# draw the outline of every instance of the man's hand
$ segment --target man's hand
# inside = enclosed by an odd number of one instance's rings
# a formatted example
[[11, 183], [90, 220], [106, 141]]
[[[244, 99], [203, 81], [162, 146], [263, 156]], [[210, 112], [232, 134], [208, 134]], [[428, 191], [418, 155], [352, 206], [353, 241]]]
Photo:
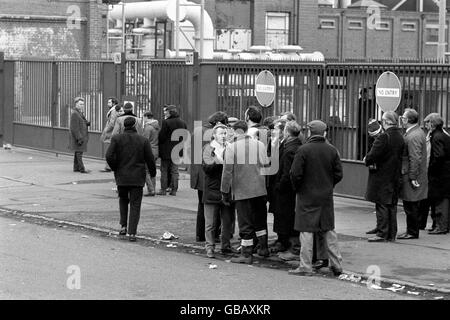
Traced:
[[419, 188], [420, 186], [420, 185], [417, 180], [412, 180], [410, 181], [413, 188], [416, 189], [414, 188]]
[[80, 147], [83, 143], [83, 140], [82, 139], [78, 139], [77, 142], [77, 143]]
[[230, 193], [223, 193], [222, 191], [222, 203], [227, 206], [230, 206], [231, 204], [231, 197]]

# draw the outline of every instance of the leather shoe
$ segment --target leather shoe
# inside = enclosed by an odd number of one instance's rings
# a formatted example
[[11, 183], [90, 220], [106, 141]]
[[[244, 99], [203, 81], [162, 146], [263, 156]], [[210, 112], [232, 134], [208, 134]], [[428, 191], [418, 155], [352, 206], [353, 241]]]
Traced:
[[439, 229], [435, 229], [427, 233], [430, 234], [434, 235], [439, 234], [446, 234], [447, 232], [448, 231], [444, 231]]
[[419, 237], [415, 236], [411, 235], [411, 234], [406, 233], [404, 234], [403, 234], [397, 237], [397, 239], [416, 239]]
[[378, 229], [376, 228], [373, 229], [368, 231], [367, 230], [366, 234], [376, 234], [378, 231]]
[[209, 248], [208, 247], [206, 254], [208, 258], [215, 258], [214, 251], [213, 249]]
[[164, 190], [160, 190], [160, 191], [155, 194], [157, 195], [166, 196], [166, 191]]
[[129, 237], [129, 241], [132, 242], [136, 242], [136, 236], [134, 234], [130, 234]]
[[331, 266], [330, 269], [332, 272], [334, 276], [340, 276], [342, 273], [343, 272], [342, 269], [338, 269], [337, 267], [333, 266]]
[[299, 267], [295, 269], [290, 269], [288, 272], [288, 274], [302, 276], [313, 276], [314, 274], [314, 272], [313, 271], [309, 271]]
[[112, 170], [107, 168], [103, 168], [105, 169], [100, 170], [100, 172], [111, 172]]
[[119, 235], [122, 235], [120, 236], [125, 235], [126, 235], [127, 231], [127, 227], [122, 227], [119, 233]]
[[384, 242], [387, 240], [383, 238], [378, 236], [373, 236], [375, 237], [368, 238], [368, 242]]
[[146, 197], [151, 196], [151, 197], [155, 196], [155, 192], [149, 192], [143, 195]]
[[322, 268], [324, 267], [328, 267], [329, 263], [328, 259], [323, 259], [325, 260], [318, 260], [313, 264], [313, 268], [317, 270]]
[[86, 173], [86, 174], [91, 172], [91, 170], [84, 169], [86, 170], [81, 170], [78, 172], [82, 173]]

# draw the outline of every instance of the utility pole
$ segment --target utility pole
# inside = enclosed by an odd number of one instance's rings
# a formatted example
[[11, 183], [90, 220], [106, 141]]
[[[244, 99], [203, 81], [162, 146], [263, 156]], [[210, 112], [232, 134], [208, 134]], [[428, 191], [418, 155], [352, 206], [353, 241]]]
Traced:
[[175, 42], [176, 54], [176, 58], [180, 57], [179, 56], [179, 32], [180, 24], [179, 26], [180, 8], [180, 0], [176, 0], [176, 12], [175, 31]]
[[200, 37], [200, 50], [199, 54], [201, 58], [203, 58], [204, 48], [204, 16], [205, 4], [205, 0], [201, 0], [201, 11], [200, 16], [201, 20]]
[[444, 63], [445, 61], [446, 44], [447, 40], [445, 37], [446, 21], [446, 0], [440, 0], [439, 11], [439, 26], [438, 43], [437, 54], [437, 58], [439, 62]]

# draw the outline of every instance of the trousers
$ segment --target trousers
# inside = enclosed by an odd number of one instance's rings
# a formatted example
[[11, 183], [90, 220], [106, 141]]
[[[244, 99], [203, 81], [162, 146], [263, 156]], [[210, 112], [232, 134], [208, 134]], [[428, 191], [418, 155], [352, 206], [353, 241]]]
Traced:
[[[178, 175], [179, 177], [178, 169], [178, 165], [174, 164], [171, 159], [165, 160], [167, 159], [161, 159], [161, 190], [166, 190], [169, 186], [170, 183], [172, 186], [172, 190], [177, 192], [178, 188]], [[170, 174], [170, 178], [169, 180], [169, 176]]]
[[128, 234], [136, 234], [137, 230], [138, 223], [140, 218], [140, 214], [142, 198], [143, 194], [143, 187], [139, 186], [118, 186], [119, 201], [120, 215], [120, 223], [122, 227], [128, 227]]
[[420, 201], [407, 201], [403, 200], [403, 205], [406, 216], [407, 228], [406, 232], [411, 235], [417, 237], [419, 237], [419, 223], [420, 205]]
[[[342, 257], [339, 249], [336, 232], [333, 230], [322, 232], [323, 238], [323, 244], [327, 251], [328, 255], [330, 266], [342, 271]], [[314, 237], [314, 233], [306, 232], [300, 232], [300, 241], [301, 245], [300, 252], [300, 268], [308, 271], [312, 272], [313, 247]]]
[[74, 159], [73, 170], [76, 171], [84, 171], [85, 169], [84, 165], [82, 160], [83, 152], [79, 151], [75, 151], [74, 154]]
[[239, 236], [244, 240], [250, 240], [256, 238], [258, 232], [265, 231], [267, 232], [267, 215], [266, 196], [262, 196], [253, 198], [241, 200], [237, 200], [235, 204], [237, 212], [237, 216], [239, 232]]
[[377, 236], [381, 237], [387, 240], [395, 240], [397, 233], [397, 204], [382, 204], [376, 203], [377, 227], [378, 231], [377, 232]]
[[[223, 204], [204, 204], [205, 226], [205, 230], [206, 248], [215, 248], [215, 239], [217, 235], [217, 227], [218, 222], [221, 224], [221, 231], [220, 235], [221, 243], [221, 249], [226, 249], [231, 247], [230, 241], [232, 233], [232, 223], [234, 212], [234, 205], [226, 206]], [[219, 222], [217, 218], [220, 218]]]

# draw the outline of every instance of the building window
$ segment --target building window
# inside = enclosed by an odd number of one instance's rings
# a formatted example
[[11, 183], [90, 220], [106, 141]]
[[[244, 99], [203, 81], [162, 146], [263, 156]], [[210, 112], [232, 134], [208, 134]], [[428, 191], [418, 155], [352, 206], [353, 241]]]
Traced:
[[320, 28], [323, 29], [335, 29], [335, 20], [333, 19], [320, 19]]
[[289, 44], [289, 13], [277, 12], [266, 12], [266, 27], [265, 44], [270, 47], [274, 49]]
[[412, 32], [416, 31], [416, 23], [414, 22], [402, 22], [402, 31], [408, 32]]
[[348, 20], [348, 29], [356, 29], [360, 30], [363, 29], [363, 22], [360, 20]]
[[[436, 21], [436, 23], [427, 23], [425, 27], [425, 43], [428, 45], [436, 45], [438, 44], [439, 30], [439, 25]], [[449, 38], [448, 37], [448, 27], [446, 24], [445, 29], [445, 39]], [[447, 42], [444, 43], [447, 44]]]
[[390, 30], [390, 22], [388, 21], [381, 21], [377, 24], [376, 29], [377, 30]]

